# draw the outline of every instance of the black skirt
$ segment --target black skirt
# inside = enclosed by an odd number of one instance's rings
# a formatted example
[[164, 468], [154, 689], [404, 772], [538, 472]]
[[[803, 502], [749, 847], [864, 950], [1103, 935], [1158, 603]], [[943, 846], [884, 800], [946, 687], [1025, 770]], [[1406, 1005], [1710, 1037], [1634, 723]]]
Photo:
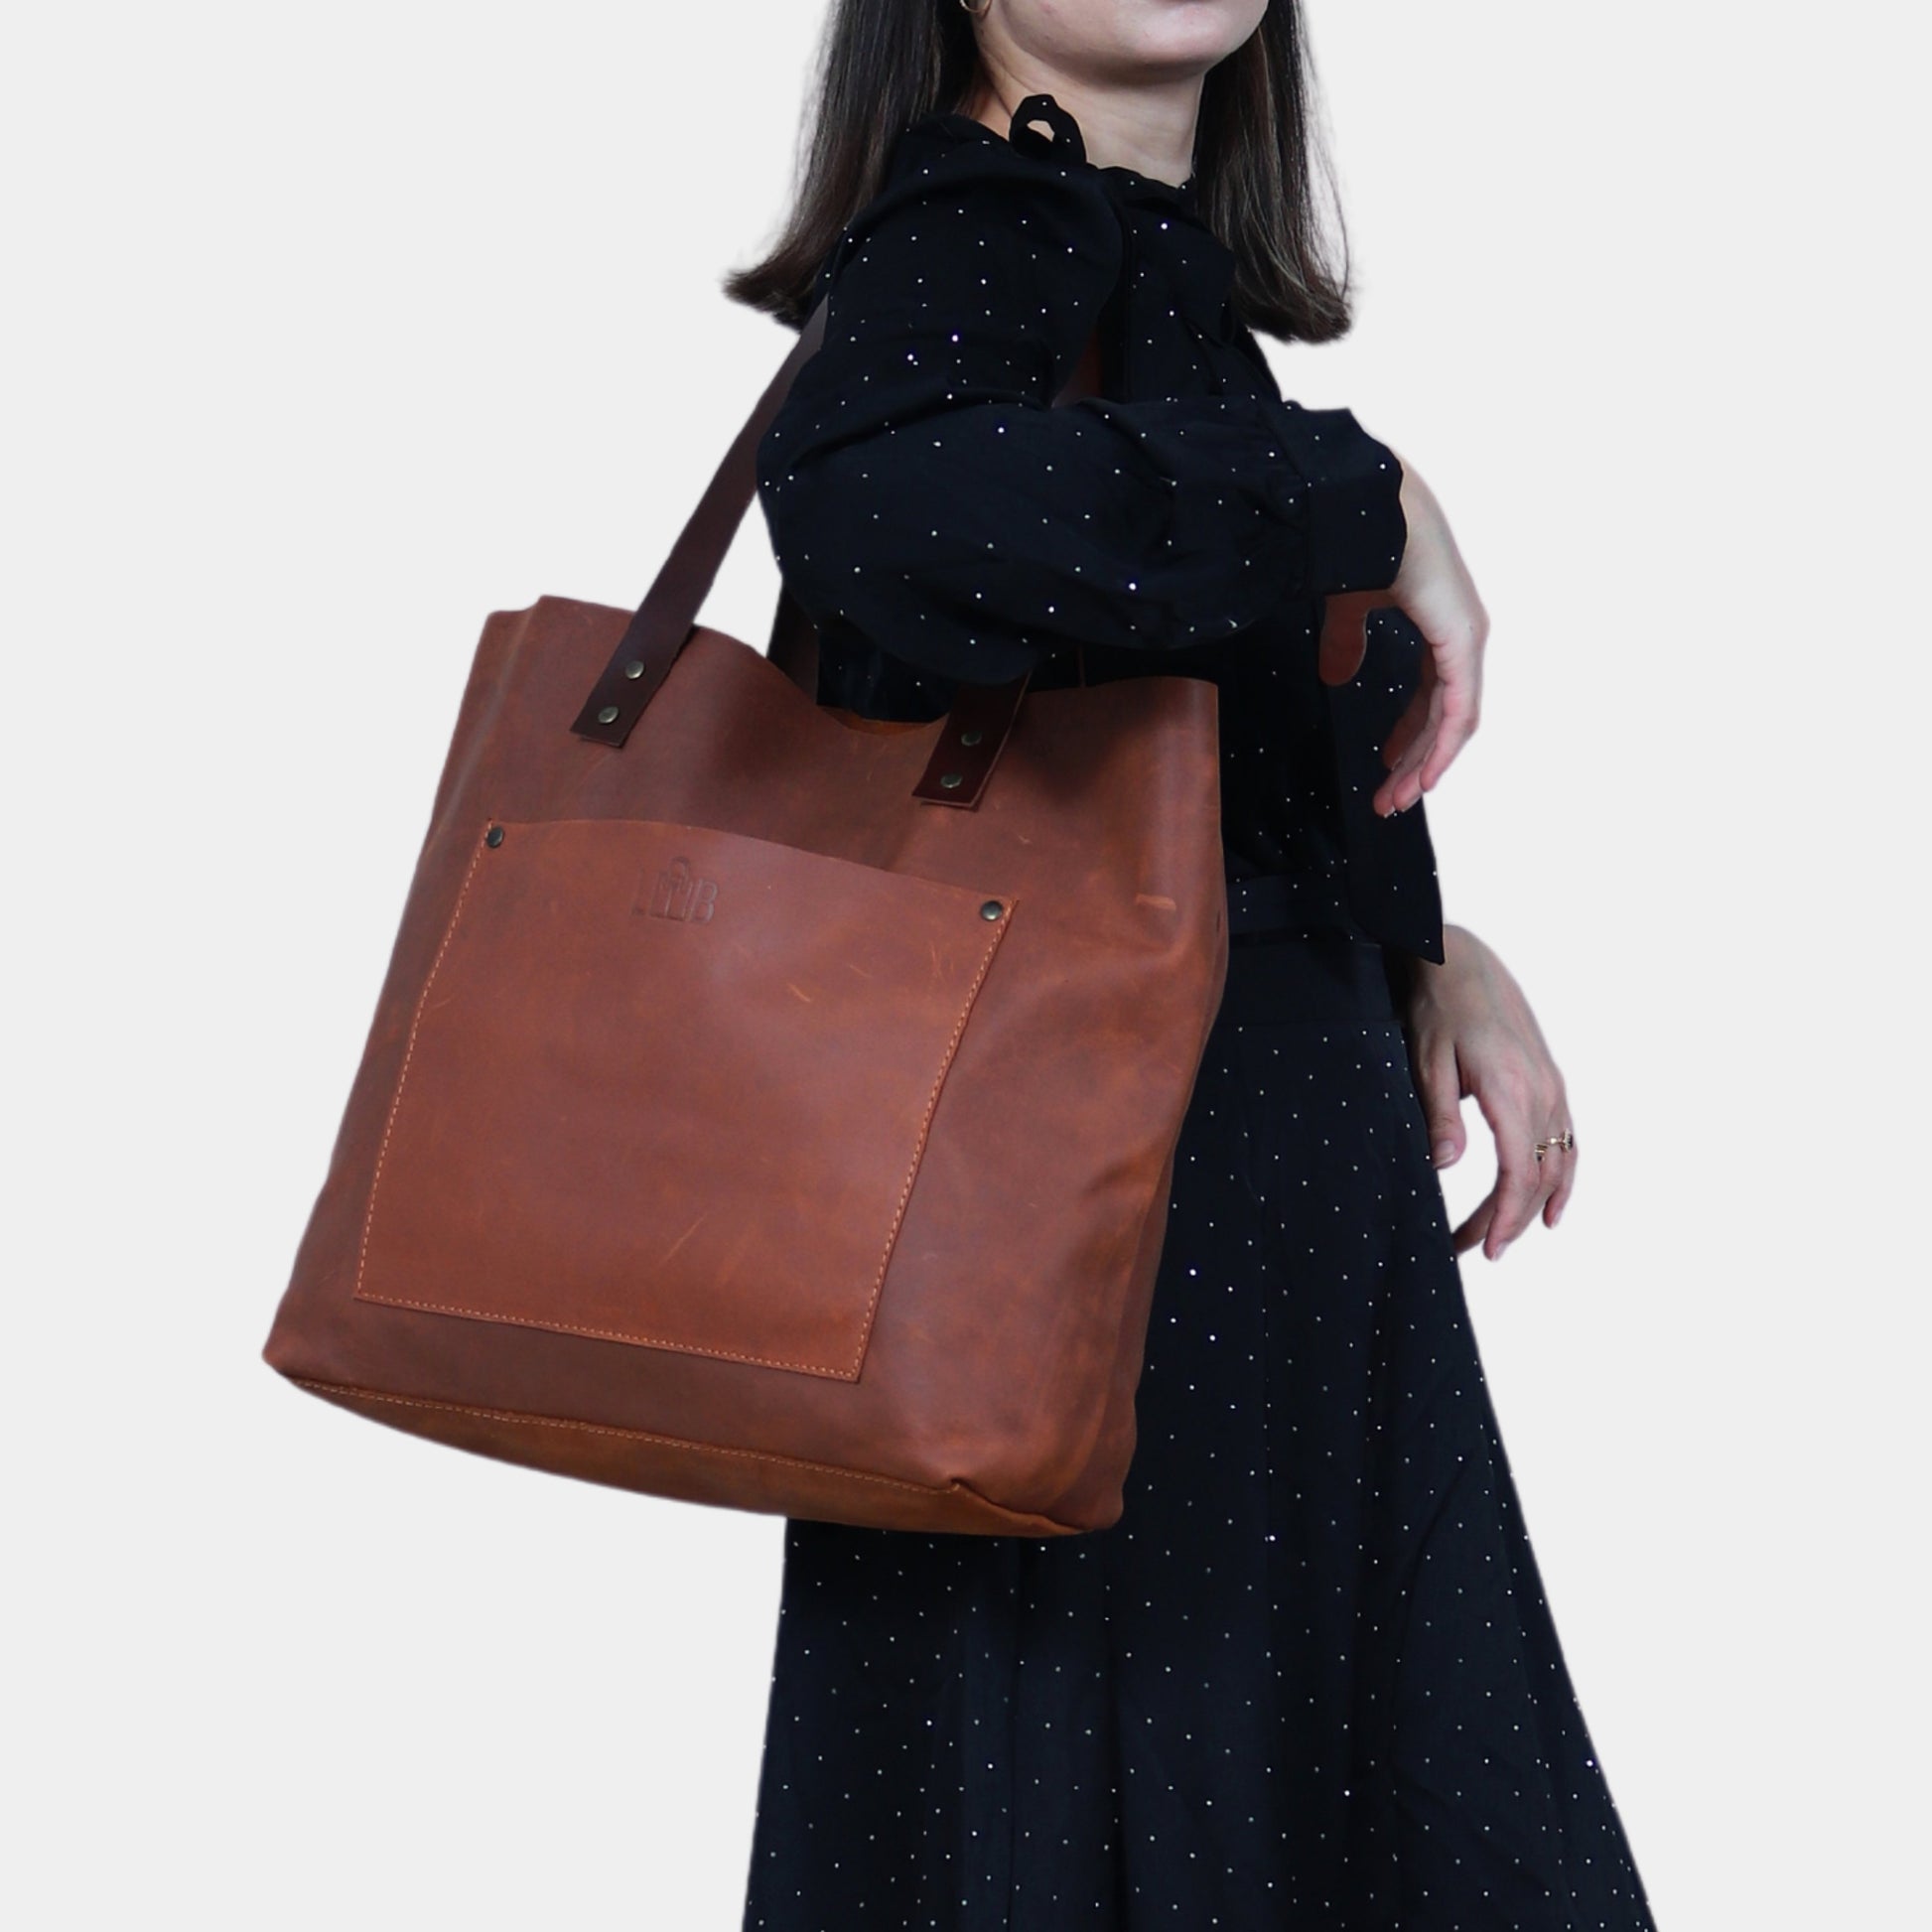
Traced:
[[748, 1932], [1629, 1932], [1654, 1925], [1545, 1603], [1478, 1359], [1447, 1214], [1379, 946], [1344, 939], [1256, 935], [1233, 940], [1226, 991], [1183, 1128], [1137, 1410], [1140, 1433], [1121, 1520], [1103, 1532], [1049, 1539], [912, 1534], [790, 1520], [744, 1925]]

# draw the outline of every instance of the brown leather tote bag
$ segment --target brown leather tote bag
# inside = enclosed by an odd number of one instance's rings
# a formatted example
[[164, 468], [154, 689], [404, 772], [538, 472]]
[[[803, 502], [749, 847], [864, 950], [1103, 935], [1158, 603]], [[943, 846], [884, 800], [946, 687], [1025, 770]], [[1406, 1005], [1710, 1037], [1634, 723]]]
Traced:
[[297, 1385], [369, 1418], [461, 1448], [560, 1473], [701, 1503], [904, 1530], [1056, 1536], [1117, 1521], [1175, 1146], [1228, 965], [1213, 683], [1165, 674], [1050, 691], [964, 685], [948, 718], [882, 725], [817, 706], [812, 626], [784, 595], [767, 654], [695, 621], [755, 489], [755, 445], [825, 327], [822, 302], [722, 463], [636, 613], [555, 598], [486, 620], [361, 1061], [264, 1358]]

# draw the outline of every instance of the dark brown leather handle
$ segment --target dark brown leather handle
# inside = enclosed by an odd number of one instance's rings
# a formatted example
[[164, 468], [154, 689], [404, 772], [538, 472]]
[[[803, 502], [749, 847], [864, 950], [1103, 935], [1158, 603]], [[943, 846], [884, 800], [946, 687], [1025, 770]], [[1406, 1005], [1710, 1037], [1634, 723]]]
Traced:
[[798, 368], [818, 348], [825, 330], [827, 299], [822, 297], [722, 460], [571, 728], [577, 736], [621, 748], [685, 643], [756, 490], [756, 447], [785, 398]]
[[[757, 489], [756, 447], [782, 405], [798, 369], [823, 342], [829, 297], [822, 297], [734, 440], [663, 563], [571, 728], [576, 736], [621, 749], [685, 644]], [[968, 806], [975, 804], [1011, 729], [1030, 676], [1025, 674], [999, 685], [959, 685], [947, 727], [913, 795], [935, 802]], [[768, 653], [810, 698], [816, 696], [817, 634], [810, 620], [782, 585]], [[1098, 340], [1090, 340], [1076, 368], [1054, 400], [1056, 406], [1098, 389]]]

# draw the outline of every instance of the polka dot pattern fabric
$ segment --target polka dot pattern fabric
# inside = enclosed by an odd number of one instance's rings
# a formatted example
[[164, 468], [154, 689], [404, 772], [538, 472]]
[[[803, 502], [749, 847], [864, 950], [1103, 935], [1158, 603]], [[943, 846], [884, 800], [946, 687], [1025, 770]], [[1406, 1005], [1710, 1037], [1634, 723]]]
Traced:
[[1179, 1144], [1123, 1517], [1105, 1531], [1052, 1539], [920, 1535], [790, 1520], [744, 1925], [747, 1932], [1648, 1932], [1654, 1921], [1569, 1679], [1486, 1389], [1382, 948], [1350, 938], [1240, 938]]
[[[1023, 102], [1006, 137], [964, 113], [928, 113], [899, 131], [878, 191], [845, 229], [818, 276], [827, 329], [756, 449], [759, 500], [784, 582], [820, 632], [819, 702], [876, 718], [925, 722], [943, 715], [961, 678], [990, 683], [1030, 672], [1034, 691], [1160, 673], [1204, 678], [1220, 690], [1223, 842], [1236, 925], [1344, 929], [1441, 960], [1441, 906], [1423, 806], [1382, 820], [1369, 802], [1386, 772], [1379, 754], [1417, 679], [1421, 637], [1399, 611], [1376, 613], [1367, 670], [1347, 687], [1325, 687], [1316, 674], [1325, 597], [1392, 584], [1406, 546], [1399, 461], [1345, 409], [1311, 409], [1286, 399], [1232, 297], [1235, 257], [1199, 213], [1194, 188], [1089, 162], [1075, 118], [1045, 93]], [[1100, 393], [1054, 408], [1051, 402], [1096, 334], [1101, 347]]]

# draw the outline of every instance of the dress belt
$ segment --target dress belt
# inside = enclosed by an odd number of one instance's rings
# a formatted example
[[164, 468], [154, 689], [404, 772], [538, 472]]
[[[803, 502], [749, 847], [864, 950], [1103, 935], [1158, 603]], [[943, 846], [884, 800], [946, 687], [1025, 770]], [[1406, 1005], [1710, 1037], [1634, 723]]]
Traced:
[[1323, 882], [1290, 874], [1265, 874], [1226, 880], [1228, 922], [1230, 934], [1257, 931], [1345, 932], [1367, 938], [1341, 901], [1337, 883], [1325, 897], [1319, 890]]
[[1262, 875], [1226, 881], [1230, 940], [1229, 967], [1218, 1024], [1311, 1022], [1358, 1024], [1401, 1021], [1406, 999], [1398, 956], [1341, 908], [1311, 903], [1310, 882], [1292, 875]]

